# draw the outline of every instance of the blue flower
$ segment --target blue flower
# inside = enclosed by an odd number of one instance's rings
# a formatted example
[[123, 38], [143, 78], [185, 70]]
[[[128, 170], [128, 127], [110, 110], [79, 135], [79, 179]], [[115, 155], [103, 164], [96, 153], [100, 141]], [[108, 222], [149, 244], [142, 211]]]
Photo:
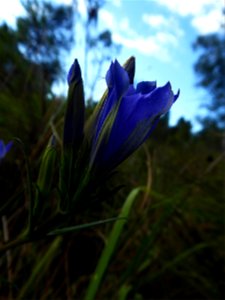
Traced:
[[7, 144], [5, 146], [5, 144], [3, 140], [0, 140], [0, 161], [3, 159], [10, 150], [12, 146], [13, 142], [11, 141]]
[[96, 119], [95, 130], [92, 141], [91, 164], [100, 169], [109, 170], [115, 168], [141, 145], [144, 143], [158, 122], [161, 115], [166, 114], [179, 95], [179, 91], [175, 96], [172, 90], [169, 82], [162, 87], [157, 87], [156, 82], [146, 81], [138, 83], [136, 88], [130, 82], [129, 76], [125, 69], [116, 61], [111, 64], [106, 76], [106, 80], [108, 88], [108, 93], [107, 97], [103, 103]]

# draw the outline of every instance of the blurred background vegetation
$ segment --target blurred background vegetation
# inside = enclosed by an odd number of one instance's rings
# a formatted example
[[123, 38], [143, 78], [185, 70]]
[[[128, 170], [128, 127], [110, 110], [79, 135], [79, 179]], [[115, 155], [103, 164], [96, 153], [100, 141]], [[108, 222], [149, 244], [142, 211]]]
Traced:
[[[224, 96], [225, 78], [225, 35], [212, 34], [198, 37], [192, 47], [201, 51], [194, 67], [196, 74], [196, 82], [207, 90], [211, 97], [211, 102], [204, 103], [208, 109], [207, 117], [198, 116], [202, 126], [201, 132], [193, 133], [191, 123], [181, 118], [175, 127], [168, 127], [169, 114], [163, 118], [149, 140], [123, 164], [110, 180], [106, 189], [110, 189], [110, 197], [103, 197], [103, 201], [74, 216], [74, 223], [80, 224], [117, 216], [129, 192], [135, 187], [146, 186], [148, 191], [139, 195], [124, 229], [95, 299], [193, 299], [225, 299], [224, 254], [224, 221], [225, 171], [224, 167], [225, 143], [225, 100]], [[52, 132], [61, 143], [60, 133], [65, 106], [65, 99], [54, 94], [52, 88], [59, 78], [65, 75], [62, 57], [71, 50], [72, 43], [77, 42], [72, 31], [80, 19], [75, 9], [69, 6], [55, 5], [43, 1], [29, 0], [23, 2], [27, 15], [17, 19], [17, 26], [14, 30], [4, 23], [0, 25], [0, 138], [6, 142], [16, 136], [22, 140], [31, 166], [31, 176], [34, 183], [37, 178], [41, 155]], [[0, 258], [0, 299], [83, 299], [90, 279], [112, 227], [112, 223], [66, 235], [59, 241], [53, 239], [40, 241], [10, 250]], [[0, 210], [1, 214], [0, 245], [16, 238], [26, 226], [28, 200], [27, 196], [26, 173], [24, 157], [20, 147], [14, 144], [14, 148], [0, 164]], [[93, 55], [96, 76], [90, 84], [92, 90], [86, 102], [87, 118], [96, 106], [92, 98], [97, 78], [100, 73], [102, 63], [108, 60], [119, 50], [119, 46], [113, 44], [110, 30], [99, 32], [95, 30], [99, 11], [103, 5], [103, 1], [87, 0], [86, 5], [88, 19], [85, 24], [85, 46], [86, 64], [88, 55]], [[87, 64], [83, 72], [84, 80], [87, 76]], [[51, 199], [45, 205], [51, 207]]]

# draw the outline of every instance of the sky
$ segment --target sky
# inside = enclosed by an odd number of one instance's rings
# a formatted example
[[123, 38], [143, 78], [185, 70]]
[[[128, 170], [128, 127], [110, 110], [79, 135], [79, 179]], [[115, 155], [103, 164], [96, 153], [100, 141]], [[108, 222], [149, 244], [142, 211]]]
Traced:
[[[180, 89], [181, 93], [179, 98], [172, 108], [170, 114], [170, 125], [175, 125], [181, 117], [192, 123], [193, 131], [197, 131], [201, 128], [197, 120], [197, 116], [207, 113], [202, 106], [206, 101], [210, 101], [210, 97], [205, 90], [196, 87], [197, 77], [193, 70], [193, 66], [199, 56], [199, 52], [194, 52], [192, 46], [198, 36], [218, 32], [222, 30], [221, 25], [224, 21], [222, 15], [222, 10], [224, 6], [224, 0], [108, 0], [100, 10], [97, 27], [100, 32], [108, 28], [112, 33], [113, 42], [121, 46], [121, 51], [112, 59], [116, 59], [122, 64], [132, 55], [136, 57], [136, 69], [135, 82], [144, 81], [157, 81], [157, 85], [161, 86], [170, 81], [174, 92]], [[25, 14], [19, 0], [7, 0], [1, 8], [0, 13], [0, 22], [5, 21], [10, 25], [15, 27], [16, 21], [16, 17]], [[70, 54], [65, 59], [65, 68], [69, 68], [75, 57], [77, 57], [82, 68], [84, 65], [84, 52], [80, 47], [84, 35], [80, 34], [81, 30], [78, 25], [76, 39], [76, 43]], [[105, 75], [110, 63], [103, 65], [102, 72], [97, 81], [95, 97], [97, 100], [105, 90]], [[84, 21], [86, 17], [85, 0], [78, 0], [78, 10]], [[56, 87], [56, 92], [63, 93], [66, 89], [65, 82]], [[63, 4], [71, 4], [74, 0], [50, 0], [53, 2]]]

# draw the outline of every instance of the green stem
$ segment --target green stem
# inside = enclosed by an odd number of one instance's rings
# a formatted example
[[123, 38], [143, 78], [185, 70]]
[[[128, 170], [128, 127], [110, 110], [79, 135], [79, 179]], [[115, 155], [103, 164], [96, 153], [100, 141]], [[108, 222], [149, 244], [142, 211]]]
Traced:
[[33, 214], [34, 204], [34, 200], [32, 196], [32, 184], [30, 167], [29, 160], [25, 150], [22, 142], [19, 138], [15, 138], [15, 141], [19, 144], [23, 154], [24, 155], [26, 172], [27, 178], [27, 191], [29, 203], [29, 211], [28, 228], [30, 234], [31, 234], [33, 230]]

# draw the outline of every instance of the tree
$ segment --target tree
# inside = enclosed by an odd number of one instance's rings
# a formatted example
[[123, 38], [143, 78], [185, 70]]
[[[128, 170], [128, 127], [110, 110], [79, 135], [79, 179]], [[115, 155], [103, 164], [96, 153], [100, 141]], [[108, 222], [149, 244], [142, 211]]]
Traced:
[[73, 34], [72, 30], [73, 24], [73, 14], [71, 6], [61, 5], [56, 6], [51, 3], [44, 0], [39, 1], [37, 0], [24, 0], [22, 3], [27, 13], [27, 17], [21, 17], [17, 19], [17, 31], [19, 44], [26, 57], [38, 64], [43, 65], [49, 65], [59, 68], [54, 70], [59, 72], [52, 75], [54, 80], [58, 76], [60, 71], [61, 71], [62, 65], [59, 58], [62, 50], [70, 50], [71, 44], [73, 40]]
[[24, 57], [20, 51], [18, 46], [17, 33], [5, 24], [0, 27], [0, 134], [2, 138], [10, 139], [13, 135], [21, 138], [26, 142], [28, 138], [31, 141], [35, 140], [35, 136], [34, 132], [39, 125], [40, 127], [40, 119], [42, 115], [40, 107], [40, 92], [39, 69], [38, 65], [31, 62]]
[[27, 13], [26, 17], [21, 17], [17, 19], [17, 28], [14, 30], [5, 24], [0, 27], [0, 129], [1, 137], [6, 139], [15, 136], [19, 137], [27, 144], [33, 144], [37, 141], [38, 137], [44, 128], [49, 117], [44, 118], [50, 106], [56, 104], [48, 102], [49, 98], [54, 99], [51, 90], [52, 85], [59, 77], [63, 69], [61, 58], [62, 51], [70, 49], [73, 34], [72, 30], [73, 21], [72, 8], [69, 6], [56, 6], [43, 0], [24, 0], [23, 4]]
[[193, 46], [195, 50], [200, 49], [201, 53], [197, 61], [194, 66], [194, 69], [197, 75], [199, 76], [198, 85], [203, 87], [207, 89], [209, 93], [211, 98], [211, 102], [206, 105], [210, 112], [210, 117], [207, 119], [213, 120], [217, 125], [221, 127], [225, 127], [225, 96], [224, 92], [225, 82], [225, 36], [224, 32], [222, 32], [198, 37]]
[[40, 74], [40, 81], [42, 82], [43, 98], [48, 93], [53, 82], [57, 81], [59, 77], [62, 73], [63, 67], [60, 57], [62, 57], [62, 52], [70, 50], [73, 39], [73, 15], [72, 6], [60, 5], [56, 5], [44, 0], [23, 0], [22, 3], [27, 13], [26, 17], [21, 17], [17, 19], [17, 30], [18, 42], [21, 50], [27, 59], [40, 66], [39, 70]]

